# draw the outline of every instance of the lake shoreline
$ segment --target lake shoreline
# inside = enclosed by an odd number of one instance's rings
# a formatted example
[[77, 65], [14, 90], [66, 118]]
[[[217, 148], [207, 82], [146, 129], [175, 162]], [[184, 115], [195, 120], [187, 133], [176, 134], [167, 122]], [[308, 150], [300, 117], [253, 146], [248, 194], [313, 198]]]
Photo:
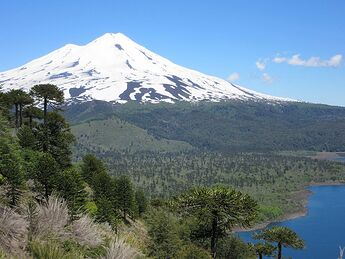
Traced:
[[275, 220], [260, 223], [248, 228], [242, 228], [238, 227], [233, 229], [232, 233], [243, 232], [248, 232], [257, 230], [261, 230], [272, 224], [279, 223], [285, 221], [292, 220], [298, 218], [303, 217], [308, 215], [308, 208], [307, 208], [309, 197], [314, 193], [308, 189], [309, 187], [318, 186], [336, 186], [345, 185], [345, 182], [335, 181], [327, 181], [325, 182], [310, 182], [309, 184], [305, 185], [303, 190], [298, 191], [295, 193], [297, 198], [299, 198], [302, 202], [302, 209], [296, 212], [290, 213], [288, 213], [279, 218]]

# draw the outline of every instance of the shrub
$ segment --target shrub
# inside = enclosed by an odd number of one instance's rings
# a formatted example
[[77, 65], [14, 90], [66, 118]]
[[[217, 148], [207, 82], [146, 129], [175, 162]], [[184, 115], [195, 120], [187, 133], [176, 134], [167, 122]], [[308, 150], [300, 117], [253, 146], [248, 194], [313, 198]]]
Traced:
[[66, 234], [65, 226], [69, 223], [69, 213], [68, 209], [67, 204], [64, 200], [58, 197], [53, 196], [49, 196], [48, 201], [44, 203], [38, 205], [38, 219], [37, 232], [38, 236], [55, 235], [53, 236], [64, 237]]
[[233, 236], [228, 236], [228, 237], [221, 239], [218, 246], [218, 251], [216, 257], [216, 258], [223, 259], [254, 259], [256, 258], [255, 251], [248, 245], [242, 241], [239, 237]]
[[19, 253], [21, 249], [25, 248], [27, 244], [27, 230], [28, 224], [23, 217], [18, 214], [13, 210], [8, 208], [0, 208], [0, 247], [6, 252], [13, 254]]
[[56, 259], [65, 258], [65, 254], [64, 252], [56, 243], [39, 241], [37, 240], [38, 241], [33, 241], [30, 245], [30, 249], [32, 256], [36, 259]]
[[119, 239], [115, 239], [117, 240], [112, 241], [106, 251], [106, 255], [101, 259], [132, 259], [138, 256], [139, 255], [133, 248], [126, 244], [123, 240]]
[[210, 254], [205, 250], [195, 245], [191, 244], [181, 247], [183, 248], [177, 253], [176, 258], [183, 259], [210, 259], [212, 258]]
[[41, 240], [36, 240], [30, 243], [30, 250], [33, 257], [33, 258], [38, 259], [80, 259], [84, 257], [80, 254], [71, 252], [67, 252], [62, 249], [59, 245], [58, 243], [51, 241], [46, 242]]
[[102, 243], [102, 239], [98, 227], [88, 215], [84, 215], [77, 220], [73, 221], [72, 226], [72, 233], [76, 241], [82, 245], [86, 245], [89, 246], [94, 247]]

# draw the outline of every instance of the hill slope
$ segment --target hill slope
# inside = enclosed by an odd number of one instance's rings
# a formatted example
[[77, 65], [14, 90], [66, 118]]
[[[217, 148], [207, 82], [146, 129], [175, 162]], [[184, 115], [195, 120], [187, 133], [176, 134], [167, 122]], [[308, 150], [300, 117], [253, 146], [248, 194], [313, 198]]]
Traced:
[[114, 152], [125, 152], [130, 153], [144, 151], [150, 151], [171, 152], [192, 150], [193, 148], [191, 145], [185, 142], [172, 140], [162, 139], [163, 138], [158, 139], [147, 133], [147, 131], [114, 117], [102, 120], [94, 120], [78, 124], [71, 127], [72, 132], [75, 136], [77, 141], [76, 151], [77, 159], [83, 155], [91, 152], [93, 153]]
[[[153, 137], [185, 142], [197, 148], [201, 149], [225, 152], [287, 150], [343, 151], [345, 146], [345, 108], [322, 105], [299, 103], [293, 103], [274, 105], [264, 103], [252, 102], [229, 101], [217, 103], [203, 102], [196, 104], [187, 103], [165, 104], [141, 104], [131, 103], [115, 106], [105, 103], [87, 103], [71, 106], [66, 111], [66, 115], [72, 123], [77, 124], [88, 119], [105, 119], [114, 116], [144, 130]], [[133, 136], [127, 138], [128, 143], [130, 143]]]

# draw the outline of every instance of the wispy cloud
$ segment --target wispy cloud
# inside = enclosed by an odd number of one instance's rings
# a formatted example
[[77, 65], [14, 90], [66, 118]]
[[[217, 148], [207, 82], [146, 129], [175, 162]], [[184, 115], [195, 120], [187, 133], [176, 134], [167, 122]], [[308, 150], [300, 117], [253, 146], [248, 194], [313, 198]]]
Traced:
[[267, 83], [272, 83], [273, 82], [273, 78], [267, 73], [263, 73], [262, 76], [263, 81]]
[[235, 72], [231, 74], [230, 74], [227, 79], [229, 82], [233, 82], [239, 80], [240, 78], [240, 77], [239, 73]]
[[259, 61], [261, 60], [258, 61], [255, 63], [257, 68], [261, 71], [263, 71], [266, 67], [266, 63], [263, 61]]
[[290, 65], [298, 66], [311, 67], [336, 67], [340, 66], [343, 58], [344, 57], [340, 54], [335, 55], [331, 57], [327, 60], [323, 60], [319, 57], [311, 57], [308, 59], [301, 59], [300, 54], [296, 54], [291, 57], [287, 57], [277, 56], [271, 60], [275, 63], [286, 63]]

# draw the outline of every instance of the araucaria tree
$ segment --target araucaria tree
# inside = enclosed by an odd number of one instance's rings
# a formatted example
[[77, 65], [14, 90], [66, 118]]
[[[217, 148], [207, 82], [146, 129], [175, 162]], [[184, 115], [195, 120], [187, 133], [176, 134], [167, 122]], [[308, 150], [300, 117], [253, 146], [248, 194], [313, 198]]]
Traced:
[[8, 198], [10, 206], [16, 206], [20, 197], [24, 185], [25, 177], [24, 172], [22, 166], [21, 159], [19, 151], [19, 147], [18, 147], [13, 139], [9, 138], [5, 138], [0, 136], [0, 176], [4, 178], [6, 197]]
[[23, 122], [23, 110], [24, 106], [28, 105], [33, 103], [33, 100], [31, 96], [22, 90], [12, 90], [7, 93], [7, 94], [9, 102], [15, 107], [15, 124], [16, 128], [21, 127]]
[[116, 194], [118, 202], [118, 206], [122, 213], [122, 217], [124, 221], [126, 221], [128, 215], [133, 217], [134, 216], [135, 204], [135, 194], [133, 186], [129, 177], [125, 176], [121, 176], [117, 179], [116, 184]]
[[270, 229], [266, 229], [259, 233], [254, 236], [255, 239], [260, 239], [277, 244], [277, 248], [278, 254], [277, 258], [280, 259], [282, 258], [282, 247], [287, 247], [295, 249], [303, 249], [305, 245], [304, 246], [304, 242], [297, 234], [297, 233], [290, 229], [286, 227], [276, 226], [277, 227], [273, 227]]
[[215, 258], [217, 251], [217, 243], [218, 239], [224, 236], [235, 226], [239, 226], [246, 227], [250, 226], [257, 216], [257, 203], [248, 195], [226, 187], [220, 186], [210, 188], [202, 187], [194, 189], [176, 198], [173, 204], [184, 211], [185, 213], [190, 214], [197, 218], [199, 222], [204, 229], [204, 233], [205, 237], [210, 239], [210, 245], [212, 257]]
[[31, 89], [30, 94], [36, 98], [41, 101], [43, 101], [44, 123], [45, 125], [47, 121], [48, 104], [49, 105], [53, 106], [54, 109], [54, 105], [61, 105], [64, 100], [64, 96], [63, 91], [58, 88], [57, 86], [50, 84], [38, 84], [40, 85], [36, 85]]
[[257, 243], [254, 245], [254, 249], [259, 259], [262, 259], [264, 255], [265, 256], [269, 256], [269, 257], [274, 255], [274, 251], [276, 250], [276, 247], [269, 243], [265, 242], [266, 243]]

